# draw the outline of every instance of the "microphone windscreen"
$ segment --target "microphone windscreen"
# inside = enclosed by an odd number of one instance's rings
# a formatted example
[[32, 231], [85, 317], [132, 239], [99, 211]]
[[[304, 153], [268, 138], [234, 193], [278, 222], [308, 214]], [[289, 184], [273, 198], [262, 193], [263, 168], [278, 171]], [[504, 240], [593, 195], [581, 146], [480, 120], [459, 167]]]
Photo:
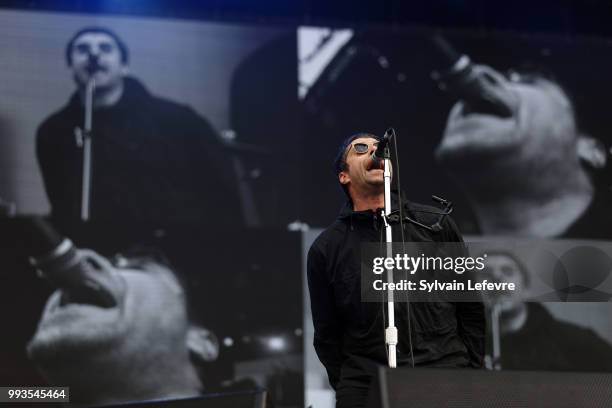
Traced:
[[40, 216], [28, 216], [26, 217], [20, 217], [16, 220], [19, 224], [19, 228], [21, 237], [20, 241], [24, 251], [32, 257], [36, 258], [41, 257], [55, 250], [65, 238], [55, 230], [50, 223]]
[[435, 35], [431, 38], [434, 45], [434, 49], [438, 51], [438, 56], [445, 61], [442, 62], [452, 66], [461, 58], [461, 55], [443, 36], [439, 35]]

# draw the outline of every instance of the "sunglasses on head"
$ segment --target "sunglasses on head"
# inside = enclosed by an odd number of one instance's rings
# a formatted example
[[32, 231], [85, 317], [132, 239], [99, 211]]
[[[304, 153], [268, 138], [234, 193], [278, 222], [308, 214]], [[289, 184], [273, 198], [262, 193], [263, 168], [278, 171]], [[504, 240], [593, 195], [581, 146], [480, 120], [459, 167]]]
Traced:
[[[367, 143], [359, 142], [361, 143], [355, 143], [352, 145], [357, 154], [362, 154], [367, 153], [370, 149], [371, 145]], [[378, 146], [379, 142], [374, 142], [376, 143], [371, 144], [376, 147]]]

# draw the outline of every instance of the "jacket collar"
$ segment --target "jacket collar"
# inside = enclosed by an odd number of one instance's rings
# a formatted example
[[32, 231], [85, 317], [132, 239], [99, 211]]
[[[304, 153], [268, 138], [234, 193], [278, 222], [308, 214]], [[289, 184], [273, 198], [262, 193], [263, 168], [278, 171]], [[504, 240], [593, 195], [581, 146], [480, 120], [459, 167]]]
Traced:
[[[352, 200], [347, 200], [345, 204], [342, 208], [338, 217], [338, 221], [348, 222], [352, 231], [355, 223], [370, 223], [377, 230], [382, 222], [380, 215], [384, 210], [384, 208], [379, 208], [375, 210], [370, 209], [361, 211], [354, 211]], [[401, 201], [406, 215], [410, 217], [414, 217], [414, 213], [411, 209], [411, 203], [405, 197], [403, 193]], [[396, 190], [392, 190], [392, 210], [398, 209], [400, 200]]]
[[[353, 203], [350, 199], [346, 201], [339, 214], [338, 219], [346, 219], [350, 217], [354, 217], [358, 219], [370, 219], [384, 210], [384, 208], [379, 208], [376, 210], [371, 210], [371, 209], [360, 211], [353, 211]], [[392, 209], [395, 210], [399, 208], [399, 195], [397, 194], [397, 190], [392, 190], [392, 195], [391, 199], [392, 205]], [[410, 201], [405, 198], [404, 194], [402, 194], [401, 202], [402, 202], [405, 211], [409, 211], [409, 215], [412, 215]]]

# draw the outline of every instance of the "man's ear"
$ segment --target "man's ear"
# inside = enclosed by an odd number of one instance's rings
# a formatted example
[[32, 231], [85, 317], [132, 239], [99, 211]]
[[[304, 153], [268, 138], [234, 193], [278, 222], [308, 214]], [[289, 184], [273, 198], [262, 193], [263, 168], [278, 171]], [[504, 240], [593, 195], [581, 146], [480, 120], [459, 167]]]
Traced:
[[190, 353], [190, 356], [200, 362], [208, 362], [216, 360], [219, 354], [219, 343], [217, 337], [210, 331], [200, 326], [191, 324], [188, 329], [186, 342]]
[[347, 172], [343, 171], [341, 171], [338, 176], [339, 180], [340, 183], [344, 185], [348, 184], [350, 181], [350, 177]]
[[580, 134], [577, 141], [577, 153], [580, 159], [594, 169], [600, 169], [604, 168], [607, 162], [607, 153], [605, 145], [601, 141], [586, 134]]
[[122, 66], [120, 71], [123, 77], [127, 76], [130, 72], [128, 65], [122, 65]]

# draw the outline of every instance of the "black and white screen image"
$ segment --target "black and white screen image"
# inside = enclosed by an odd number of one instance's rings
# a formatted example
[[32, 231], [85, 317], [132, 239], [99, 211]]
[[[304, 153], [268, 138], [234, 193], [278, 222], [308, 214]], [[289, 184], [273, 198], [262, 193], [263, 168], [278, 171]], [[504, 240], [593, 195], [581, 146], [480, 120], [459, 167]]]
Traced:
[[[147, 223], [184, 222], [208, 218], [210, 224], [220, 224], [220, 217], [208, 216], [222, 206], [224, 225], [255, 227], [286, 224], [298, 218], [295, 194], [281, 197], [272, 187], [291, 176], [291, 168], [282, 172], [268, 164], [274, 161], [295, 162], [290, 147], [297, 144], [296, 113], [295, 28], [251, 26], [156, 19], [2, 11], [2, 33], [3, 65], [0, 71], [1, 83], [0, 114], [3, 158], [0, 185], [0, 198], [20, 214], [49, 214], [64, 221], [82, 220], [85, 206], [91, 220], [123, 219]], [[91, 140], [90, 159], [85, 158], [87, 139]], [[87, 123], [88, 99], [94, 111]], [[282, 136], [287, 143], [275, 143]], [[90, 84], [92, 98], [87, 98]]]
[[[304, 131], [320, 148], [313, 153], [312, 179], [321, 184], [316, 187], [340, 206], [342, 199], [334, 176], [329, 170], [340, 140], [355, 132], [370, 132], [381, 136], [390, 125], [396, 129], [402, 180], [412, 200], [430, 202], [431, 194], [448, 195], [457, 210], [454, 215], [463, 233], [493, 235], [516, 234], [538, 237], [571, 237], [609, 239], [609, 218], [605, 212], [610, 184], [610, 128], [605, 100], [611, 86], [604, 76], [612, 63], [609, 43], [596, 39], [574, 39], [513, 33], [484, 33], [419, 29], [337, 29], [303, 26], [299, 32], [299, 97], [304, 110]], [[312, 205], [306, 223], [324, 227], [334, 218], [336, 209], [322, 201]], [[453, 77], [451, 69], [460, 56], [465, 56], [480, 83], [471, 90], [464, 79]]]
[[[300, 406], [303, 398], [302, 349], [301, 290], [299, 234], [280, 231], [254, 232], [211, 232], [207, 226], [177, 226], [145, 236], [142, 231], [116, 224], [80, 226], [70, 238], [78, 252], [71, 260], [40, 261], [34, 269], [28, 260], [38, 239], [25, 234], [27, 218], [3, 219], [2, 253], [3, 275], [2, 296], [5, 306], [1, 316], [11, 336], [3, 336], [0, 351], [3, 367], [1, 379], [4, 384], [57, 385], [70, 387], [70, 401], [94, 406], [148, 400], [193, 398], [207, 395], [267, 391], [267, 401], [278, 406]], [[275, 246], [274, 252], [265, 248], [269, 245]]]
[[[305, 181], [305, 189], [326, 200], [313, 202], [303, 220], [312, 226], [325, 227], [336, 217], [346, 199], [330, 166], [342, 140], [353, 133], [366, 132], [381, 136], [390, 125], [396, 129], [397, 150], [391, 145], [395, 172], [399, 161], [402, 191], [409, 200], [434, 205], [431, 195], [441, 196], [454, 203], [453, 218], [468, 241], [486, 242], [492, 238], [562, 240], [578, 247], [608, 242], [612, 236], [610, 151], [612, 126], [606, 100], [612, 89], [612, 84], [606, 76], [612, 66], [612, 47], [605, 40], [466, 30], [301, 27], [298, 32], [299, 97], [304, 117], [304, 132], [319, 149], [312, 152], [311, 161], [322, 164], [311, 169], [313, 185]], [[487, 369], [586, 371], [612, 371], [612, 327], [610, 323], [610, 295], [598, 294], [590, 300], [574, 304], [556, 298], [554, 302], [526, 303], [514, 298], [490, 299], [487, 305]], [[493, 280], [543, 284], [540, 271], [523, 264], [511, 251], [492, 248], [488, 275]], [[306, 350], [307, 401], [333, 407], [334, 398], [323, 367], [311, 348]], [[584, 268], [564, 271], [563, 279], [569, 280], [585, 273]], [[305, 316], [307, 338], [312, 335], [308, 307]], [[607, 281], [612, 271], [608, 266], [597, 279]], [[311, 242], [319, 233], [311, 229], [305, 242]]]
[[235, 394], [282, 407], [301, 407], [303, 398], [300, 234], [286, 231], [286, 225], [299, 217], [294, 207], [273, 187], [292, 174], [270, 165], [280, 157], [290, 162], [294, 144], [275, 145], [278, 134], [298, 140], [296, 129], [295, 29], [288, 27], [250, 26], [163, 19], [2, 10], [0, 14], [2, 61], [0, 69], [0, 191], [3, 321], [6, 327], [0, 343], [2, 385], [70, 386], [70, 401], [90, 405]]

